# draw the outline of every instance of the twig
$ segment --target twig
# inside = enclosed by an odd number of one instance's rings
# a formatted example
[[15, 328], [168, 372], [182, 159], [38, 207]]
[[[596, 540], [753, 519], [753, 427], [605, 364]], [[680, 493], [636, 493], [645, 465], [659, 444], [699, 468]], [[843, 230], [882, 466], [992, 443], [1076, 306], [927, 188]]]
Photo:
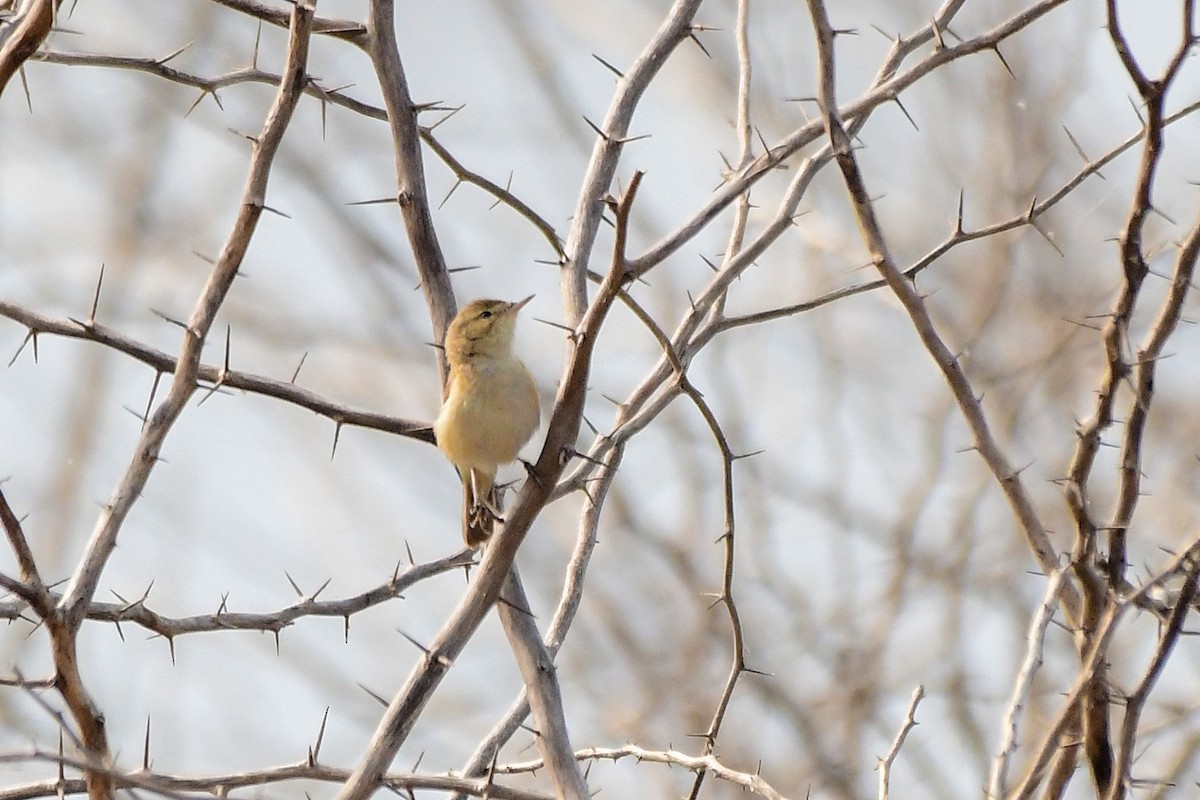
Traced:
[[1018, 671], [1009, 703], [1006, 708], [1003, 722], [1001, 743], [994, 758], [986, 796], [991, 800], [1003, 800], [1007, 791], [1007, 777], [1010, 761], [1018, 746], [1018, 728], [1021, 715], [1028, 701], [1035, 675], [1042, 665], [1046, 631], [1058, 606], [1058, 601], [1066, 570], [1057, 569], [1049, 576], [1043, 597], [1031, 620], [1026, 639], [1027, 643], [1026, 654]]
[[[276, 399], [310, 410], [342, 425], [367, 428], [395, 434], [432, 444], [434, 439], [430, 423], [364, 410], [341, 404], [296, 385], [293, 380], [282, 380], [235, 370], [224, 371], [223, 366], [199, 363], [195, 369], [196, 382], [215, 384], [220, 381], [222, 386]], [[151, 367], [158, 373], [173, 374], [178, 364], [177, 358], [98, 323], [48, 317], [11, 302], [0, 299], [0, 315], [27, 327], [33, 331], [93, 342], [131, 357]]]
[[924, 695], [924, 685], [918, 685], [912, 695], [906, 716], [887, 754], [880, 761], [879, 765], [878, 796], [879, 800], [889, 800], [889, 792], [891, 769], [908, 735], [917, 724], [915, 717], [916, 710]]
[[471, 586], [429, 646], [430, 655], [414, 666], [403, 686], [390, 703], [356, 769], [337, 796], [338, 800], [365, 800], [378, 788], [385, 770], [408, 735], [429, 698], [497, 598], [520, 545], [537, 515], [548, 501], [551, 487], [556, 483], [565, 463], [563, 456], [572, 449], [580, 428], [593, 349], [608, 313], [623, 286], [631, 279], [625, 249], [633, 202], [642, 174], [636, 172], [617, 206], [617, 220], [612, 267], [571, 342], [572, 350], [550, 419], [548, 433], [530, 480], [526, 481], [500, 532], [491, 540]]
[[[693, 756], [674, 750], [663, 751], [646, 749], [635, 745], [629, 744], [619, 748], [587, 748], [576, 751], [575, 757], [580, 760], [605, 760], [618, 761], [625, 758], [632, 758], [640, 762], [658, 763], [681, 767], [694, 772], [710, 772], [717, 778], [740, 786], [768, 800], [789, 800], [784, 795], [773, 787], [759, 775], [736, 771], [724, 765], [714, 755]], [[497, 765], [496, 772], [500, 774], [514, 774], [534, 772], [544, 767], [540, 759], [535, 761]]]

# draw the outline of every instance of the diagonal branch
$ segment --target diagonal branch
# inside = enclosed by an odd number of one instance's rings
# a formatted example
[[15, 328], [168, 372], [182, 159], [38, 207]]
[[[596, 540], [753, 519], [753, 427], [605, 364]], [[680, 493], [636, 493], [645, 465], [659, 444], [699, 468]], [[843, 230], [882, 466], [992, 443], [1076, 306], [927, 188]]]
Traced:
[[32, 57], [52, 30], [61, 0], [31, 0], [23, 9], [12, 29], [0, 37], [0, 97], [11, 79], [30, 57]]
[[[1007, 460], [993, 434], [981, 405], [959, 361], [940, 336], [916, 287], [899, 269], [889, 250], [847, 133], [838, 110], [835, 88], [834, 30], [830, 24], [823, 0], [807, 0], [816, 33], [820, 76], [820, 104], [825, 128], [851, 200], [851, 204], [872, 261], [908, 314], [921, 341], [941, 371], [973, 435], [975, 447], [1004, 492], [1029, 547], [1041, 568], [1048, 574], [1058, 566], [1058, 557], [1018, 471]], [[1069, 619], [1074, 617], [1075, 594], [1063, 591]]]
[[415, 666], [386, 711], [363, 757], [336, 800], [365, 800], [379, 787], [386, 769], [409, 734], [428, 701], [497, 598], [518, 550], [532, 523], [549, 500], [551, 488], [555, 485], [572, 450], [580, 428], [594, 347], [608, 313], [624, 285], [632, 279], [625, 248], [633, 201], [642, 175], [636, 172], [616, 209], [617, 224], [612, 265], [586, 315], [571, 338], [571, 352], [550, 420], [545, 444], [501, 530], [491, 540], [471, 586], [429, 646], [427, 656]]
[[219, 310], [239, 270], [264, 207], [271, 165], [307, 82], [306, 65], [314, 10], [306, 0], [298, 0], [293, 7], [288, 52], [279, 91], [268, 113], [262, 132], [255, 140], [240, 209], [228, 239], [214, 265], [212, 272], [187, 324], [171, 384], [166, 397], [148, 421], [135, 450], [135, 456], [102, 513], [84, 555], [70, 581], [61, 604], [71, 628], [77, 628], [95, 591], [106, 562], [114, 549], [121, 526], [148, 481], [166, 437], [196, 388], [203, 345]]

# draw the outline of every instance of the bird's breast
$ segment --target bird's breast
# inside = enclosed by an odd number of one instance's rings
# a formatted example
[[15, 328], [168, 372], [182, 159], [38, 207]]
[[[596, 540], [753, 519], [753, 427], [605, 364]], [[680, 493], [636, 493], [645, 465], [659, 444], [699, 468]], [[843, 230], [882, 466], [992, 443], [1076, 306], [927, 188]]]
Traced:
[[492, 360], [454, 366], [452, 370], [449, 392], [435, 425], [439, 448], [460, 468], [478, 468], [493, 472], [498, 465], [513, 461], [521, 448], [536, 431], [540, 417], [540, 404], [536, 385], [528, 371], [518, 359]]

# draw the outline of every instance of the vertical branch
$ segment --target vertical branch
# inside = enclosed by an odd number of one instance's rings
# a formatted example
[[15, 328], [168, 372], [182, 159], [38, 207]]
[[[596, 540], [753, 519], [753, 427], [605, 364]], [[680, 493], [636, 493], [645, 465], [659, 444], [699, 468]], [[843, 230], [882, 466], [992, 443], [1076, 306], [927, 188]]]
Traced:
[[612, 182], [633, 114], [645, 90], [664, 65], [671, 52], [692, 33], [691, 22], [702, 0], [676, 0], [653, 38], [628, 71], [618, 78], [618, 84], [594, 147], [578, 197], [571, 228], [564, 248], [566, 255], [562, 268], [561, 280], [564, 305], [564, 320], [571, 326], [577, 326], [588, 306], [587, 295], [588, 260], [598, 232], [604, 208], [604, 199]]
[[[433, 223], [425, 181], [417, 107], [411, 97], [399, 52], [394, 23], [394, 0], [371, 0], [369, 7], [369, 52], [383, 96], [392, 137], [397, 181], [397, 200], [431, 315], [435, 342], [440, 345], [456, 310], [452, 287]], [[448, 364], [440, 346], [437, 350], [441, 384], [445, 385], [448, 375]]]
[[[714, 413], [698, 390], [691, 384], [665, 336], [662, 336], [665, 354], [678, 371], [677, 379], [680, 387], [702, 414], [718, 446], [722, 460], [722, 477], [724, 529], [720, 538], [724, 548], [721, 589], [717, 601], [723, 605], [729, 618], [732, 641], [732, 657], [728, 676], [707, 729], [703, 735], [705, 756], [714, 753], [717, 739], [737, 682], [746, 668], [743, 628], [733, 594], [735, 554], [735, 513], [733, 475], [734, 454]], [[737, 128], [740, 152], [737, 170], [744, 169], [753, 161], [750, 104], [752, 69], [749, 41], [749, 0], [739, 0], [735, 36], [738, 58]], [[724, 268], [740, 253], [751, 206], [748, 188], [738, 199], [724, 259]], [[698, 770], [689, 797], [694, 800], [699, 796], [708, 771]], [[719, 314], [725, 296], [722, 292], [711, 307], [713, 313]]]
[[293, 6], [287, 58], [278, 93], [259, 137], [255, 141], [241, 207], [232, 230], [188, 322], [168, 395], [148, 420], [137, 444], [134, 456], [108, 504], [103, 509], [86, 550], [54, 613], [46, 620], [51, 639], [56, 673], [54, 682], [76, 722], [90, 762], [101, 767], [86, 774], [89, 795], [95, 800], [112, 797], [112, 778], [105, 768], [110, 760], [104, 715], [90, 698], [83, 684], [76, 649], [76, 636], [127, 514], [146, 486], [166, 437], [195, 389], [202, 347], [217, 313], [237, 273], [263, 209], [271, 165], [291, 116], [307, 83], [306, 66], [314, 7], [302, 0]]
[[543, 448], [501, 530], [490, 541], [471, 586], [429, 646], [425, 658], [415, 666], [385, 712], [364, 755], [337, 796], [337, 800], [366, 800], [379, 786], [388, 766], [409, 734], [428, 701], [497, 598], [518, 550], [532, 523], [550, 497], [579, 432], [594, 346], [608, 313], [624, 285], [632, 279], [625, 248], [632, 204], [643, 174], [636, 172], [616, 208], [616, 228], [613, 263], [593, 302], [571, 339], [572, 352], [562, 379]]
[[983, 459], [1002, 489], [1031, 551], [1041, 568], [1048, 574], [1058, 566], [1058, 558], [1018, 471], [1008, 461], [992, 433], [987, 419], [958, 359], [941, 338], [916, 287], [899, 269], [889, 251], [838, 109], [835, 90], [834, 30], [830, 24], [823, 0], [807, 0], [817, 37], [820, 81], [819, 101], [828, 135], [851, 200], [851, 205], [872, 261], [909, 316], [922, 343], [941, 371], [974, 438], [974, 447]]
[[[582, 601], [584, 580], [596, 542], [600, 515], [607, 494], [617, 473], [624, 450], [624, 445], [619, 445], [610, 451], [604, 463], [604, 469], [586, 494], [580, 529], [575, 548], [569, 561], [559, 601], [545, 638], [546, 649], [552, 658], [557, 656]], [[527, 691], [523, 688], [504, 716], [493, 728], [472, 754], [462, 771], [465, 776], [481, 775], [500, 749], [517, 731], [531, 711]], [[466, 800], [467, 795], [459, 793], [451, 796], [450, 800]]]
[[195, 389], [202, 348], [217, 313], [236, 276], [263, 210], [270, 171], [285, 130], [308, 81], [305, 70], [314, 9], [308, 1], [300, 0], [293, 6], [287, 55], [279, 89], [260, 135], [254, 140], [250, 165], [239, 211], [230, 234], [187, 323], [180, 352], [167, 396], [150, 417], [138, 442], [133, 459], [108, 504], [104, 507], [83, 559], [71, 579], [61, 603], [71, 626], [77, 628], [87, 604], [93, 596], [102, 571], [114, 547], [120, 527], [147, 483], [167, 435]]
[[1042, 600], [1032, 617], [1027, 635], [1027, 651], [1014, 683], [1012, 695], [1004, 715], [1002, 740], [993, 764], [985, 796], [991, 800], [1003, 800], [1007, 791], [1007, 776], [1010, 761], [1018, 746], [1018, 732], [1020, 716], [1028, 700], [1036, 673], [1042, 665], [1046, 631], [1058, 606], [1065, 570], [1059, 569], [1050, 574]]
[[1184, 583], [1162, 631], [1154, 654], [1143, 678], [1134, 692], [1127, 698], [1113, 776], [1107, 795], [1107, 800], [1119, 800], [1125, 796], [1126, 787], [1131, 783], [1131, 770], [1139, 722], [1149, 695], [1161, 674], [1174, 647], [1183, 633], [1183, 624], [1195, 600], [1200, 579], [1200, 561], [1193, 561], [1188, 567]]
[[[1109, 0], [1107, 27], [1114, 46], [1145, 104], [1146, 119], [1141, 162], [1132, 204], [1119, 240], [1124, 279], [1122, 298], [1129, 297], [1127, 304], [1118, 303], [1118, 311], [1108, 325], [1121, 342], [1127, 342], [1130, 317], [1141, 284], [1149, 270], [1142, 247], [1145, 222], [1153, 207], [1153, 182], [1164, 150], [1165, 97], [1196, 41], [1192, 31], [1195, 0], [1184, 0], [1180, 42], [1162, 77], [1156, 80], [1148, 79], [1137, 64], [1120, 29], [1115, 0]], [[1124, 576], [1128, 528], [1140, 493], [1141, 473], [1141, 440], [1152, 396], [1155, 363], [1182, 310], [1183, 293], [1174, 285], [1147, 343], [1137, 355], [1134, 366], [1134, 399], [1121, 450], [1118, 497], [1109, 529], [1108, 577], [1110, 585], [1116, 587]], [[1176, 267], [1176, 282], [1182, 269], [1190, 277], [1195, 258], [1194, 252], [1191, 259], [1179, 258]], [[1119, 375], [1129, 375], [1130, 365], [1120, 364]], [[1112, 354], [1106, 329], [1106, 349]], [[1121, 357], [1118, 342], [1116, 357]]]
[[563, 800], [589, 800], [590, 793], [572, 749], [552, 656], [542, 642], [515, 565], [512, 565], [502, 592], [503, 602], [498, 605], [498, 612], [520, 670], [538, 733], [537, 742], [557, 797]]
[[924, 696], [924, 685], [919, 685], [914, 689], [905, 718], [886, 755], [881, 759], [878, 768], [879, 773], [878, 786], [878, 800], [889, 800], [890, 794], [890, 779], [892, 767], [908, 735], [916, 725], [915, 714], [918, 706]]
[[[745, 169], [754, 161], [752, 136], [751, 101], [752, 65], [749, 42], [749, 0], [739, 0], [738, 5], [735, 39], [738, 58], [738, 82], [736, 126], [739, 148], [739, 157], [736, 168], [731, 173], [736, 174]], [[738, 197], [735, 206], [735, 213], [722, 265], [726, 268], [742, 249], [749, 214], [752, 207], [750, 198], [751, 190], [749, 186]]]

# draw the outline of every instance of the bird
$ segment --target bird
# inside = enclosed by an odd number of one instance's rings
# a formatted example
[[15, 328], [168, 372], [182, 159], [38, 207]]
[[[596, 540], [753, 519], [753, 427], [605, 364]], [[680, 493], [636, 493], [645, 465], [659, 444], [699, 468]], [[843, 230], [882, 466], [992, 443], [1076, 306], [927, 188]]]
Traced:
[[450, 323], [444, 342], [444, 351], [450, 367], [445, 397], [434, 426], [437, 447], [457, 469], [463, 484], [463, 533], [466, 546], [476, 550], [488, 539], [500, 514], [500, 504], [493, 487], [498, 468], [515, 460], [521, 448], [530, 440], [540, 424], [540, 401], [537, 386], [528, 369], [512, 350], [517, 315], [532, 297], [514, 302], [492, 299], [477, 299], [464, 306]]

